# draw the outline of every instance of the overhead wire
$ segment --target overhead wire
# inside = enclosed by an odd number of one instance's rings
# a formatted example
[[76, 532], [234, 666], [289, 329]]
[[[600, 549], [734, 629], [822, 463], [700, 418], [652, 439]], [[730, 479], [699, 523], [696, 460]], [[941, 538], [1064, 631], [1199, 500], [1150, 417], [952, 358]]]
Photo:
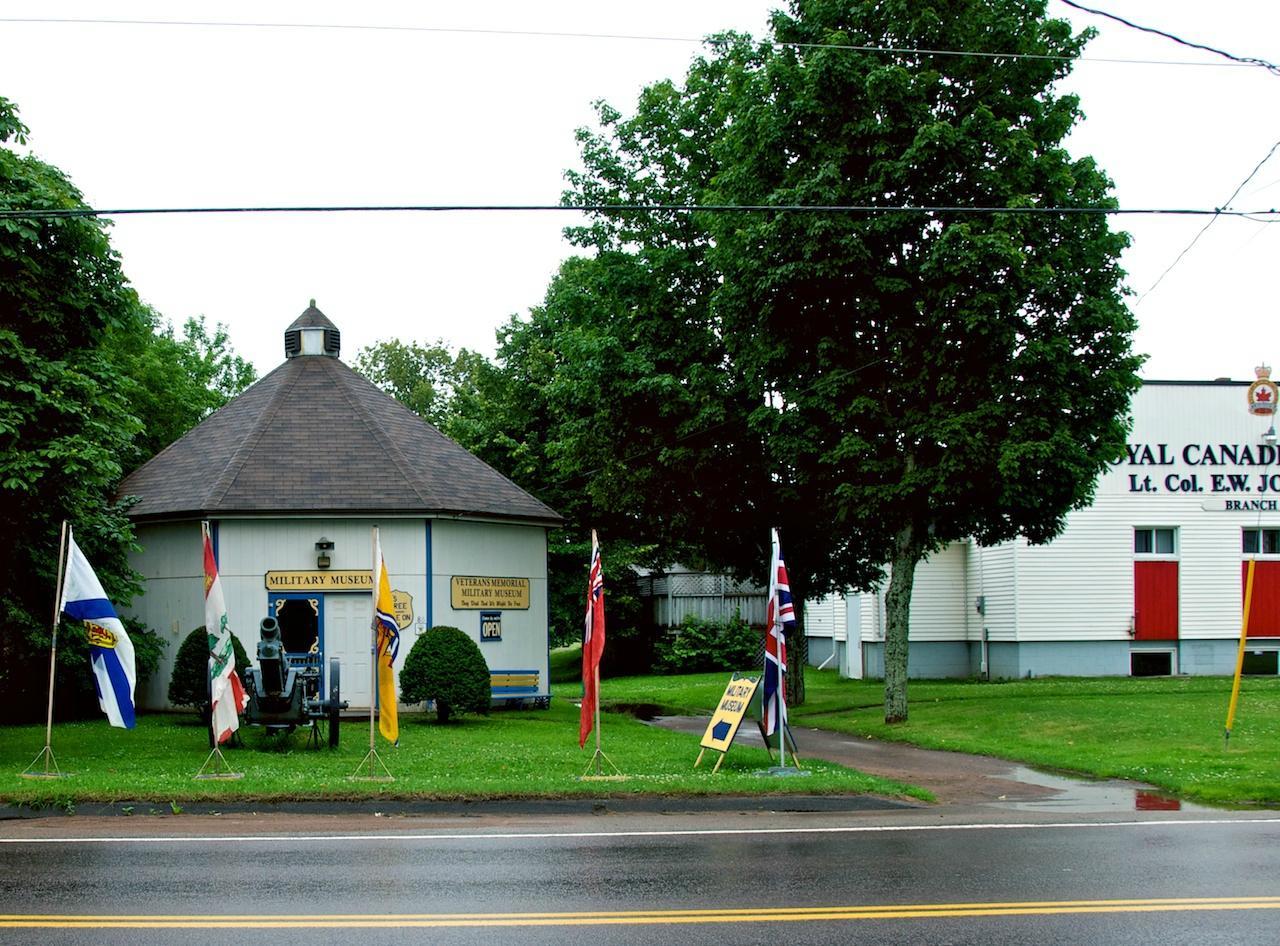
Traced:
[[[389, 32], [567, 39], [653, 42], [703, 45], [709, 41], [708, 37], [667, 36], [663, 35], [457, 27], [423, 26], [400, 24], [327, 23], [321, 22], [230, 20], [165, 20], [120, 18], [26, 17], [0, 17], [0, 23], [47, 25], [87, 25], [254, 29], [276, 29], [332, 31]], [[921, 55], [1022, 60], [1067, 61], [1131, 65], [1191, 67], [1254, 67], [1268, 65], [1263, 62], [1232, 57], [1237, 61], [1225, 63], [1185, 60], [1167, 60], [983, 51], [863, 44], [778, 42], [774, 40], [773, 45], [784, 48], [826, 50], [839, 50], [900, 55]]]
[[1242, 210], [1194, 208], [1131, 208], [1096, 206], [1014, 206], [779, 204], [728, 205], [670, 204], [373, 204], [369, 205], [291, 205], [100, 208], [0, 208], [0, 219], [22, 219], [26, 220], [154, 215], [369, 213], [524, 213], [532, 212], [633, 213], [685, 212], [690, 213], [745, 213], [866, 214], [906, 213], [973, 215], [1003, 214], [1016, 215], [1065, 215], [1224, 216], [1277, 219], [1265, 222], [1280, 222], [1280, 210], [1273, 208]]
[[1260, 58], [1239, 55], [1205, 44], [1189, 40], [1161, 29], [1138, 24], [1114, 13], [1085, 6], [1073, 0], [1059, 0], [1065, 5], [1074, 9], [1111, 20], [1132, 29], [1156, 35], [1187, 47], [1211, 53], [1227, 59], [1237, 64], [1262, 68], [1280, 77], [1280, 66]]
[[1135, 306], [1152, 293], [1169, 274], [1188, 254], [1210, 227], [1223, 215], [1232, 214], [1263, 223], [1273, 222], [1249, 213], [1234, 213], [1228, 209], [1233, 201], [1277, 151], [1280, 147], [1280, 140], [1277, 140], [1271, 147], [1267, 154], [1259, 161], [1248, 175], [1235, 189], [1230, 197], [1223, 203], [1223, 208], [1215, 213], [1196, 234], [1190, 242], [1166, 268], [1150, 287], [1135, 300]]

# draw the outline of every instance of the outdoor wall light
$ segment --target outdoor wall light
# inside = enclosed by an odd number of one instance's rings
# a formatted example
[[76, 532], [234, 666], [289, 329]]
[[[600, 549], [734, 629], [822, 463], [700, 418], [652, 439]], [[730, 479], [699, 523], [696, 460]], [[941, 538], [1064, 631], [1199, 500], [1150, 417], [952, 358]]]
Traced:
[[334, 542], [328, 540], [322, 536], [320, 540], [315, 543], [317, 554], [316, 564], [317, 568], [324, 569], [329, 568], [331, 564], [331, 553], [334, 547]]

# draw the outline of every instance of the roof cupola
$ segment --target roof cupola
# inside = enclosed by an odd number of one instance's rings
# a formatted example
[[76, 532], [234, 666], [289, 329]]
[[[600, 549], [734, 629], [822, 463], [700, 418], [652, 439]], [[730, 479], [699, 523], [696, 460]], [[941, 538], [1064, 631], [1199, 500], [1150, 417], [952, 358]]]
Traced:
[[328, 318], [316, 307], [315, 300], [311, 299], [308, 307], [284, 332], [284, 343], [286, 359], [302, 356], [325, 356], [337, 358], [340, 351], [340, 332]]

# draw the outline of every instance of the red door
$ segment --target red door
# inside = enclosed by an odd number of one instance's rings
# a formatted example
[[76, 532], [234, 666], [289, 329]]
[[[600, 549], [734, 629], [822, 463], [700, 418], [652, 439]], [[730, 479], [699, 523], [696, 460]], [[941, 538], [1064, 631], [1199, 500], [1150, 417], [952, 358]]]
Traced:
[[[1269, 560], [1265, 561], [1260, 560], [1255, 563], [1254, 584], [1251, 597], [1251, 603], [1247, 633], [1249, 638], [1265, 636], [1280, 636], [1280, 561]], [[1242, 565], [1241, 605], [1242, 609], [1248, 573], [1249, 561], [1244, 561]]]
[[1178, 636], [1178, 563], [1174, 561], [1134, 561], [1134, 594], [1135, 640], [1176, 640]]

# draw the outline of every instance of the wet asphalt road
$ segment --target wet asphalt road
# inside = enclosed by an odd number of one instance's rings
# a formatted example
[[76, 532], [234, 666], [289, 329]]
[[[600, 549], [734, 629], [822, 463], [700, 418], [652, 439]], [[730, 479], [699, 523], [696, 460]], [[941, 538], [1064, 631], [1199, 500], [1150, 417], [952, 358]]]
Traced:
[[[1280, 821], [1267, 813], [1146, 813], [1061, 819], [1013, 810], [958, 817], [933, 809], [871, 811], [550, 814], [374, 818], [362, 813], [332, 816], [61, 818], [0, 822], [0, 943], [507, 943], [939, 943], [1275, 944], [1280, 920]], [[925, 916], [867, 916], [847, 908], [894, 906]], [[1274, 898], [1210, 909], [1188, 898]], [[140, 915], [145, 929], [106, 929], [110, 916]], [[797, 909], [800, 919], [767, 919], [735, 910]], [[173, 929], [156, 925], [192, 919], [203, 927]], [[85, 928], [65, 928], [72, 915], [89, 916]], [[730, 911], [690, 918], [664, 911]], [[550, 918], [514, 916], [548, 911], [572, 915]], [[274, 918], [283, 928], [252, 928]]]

